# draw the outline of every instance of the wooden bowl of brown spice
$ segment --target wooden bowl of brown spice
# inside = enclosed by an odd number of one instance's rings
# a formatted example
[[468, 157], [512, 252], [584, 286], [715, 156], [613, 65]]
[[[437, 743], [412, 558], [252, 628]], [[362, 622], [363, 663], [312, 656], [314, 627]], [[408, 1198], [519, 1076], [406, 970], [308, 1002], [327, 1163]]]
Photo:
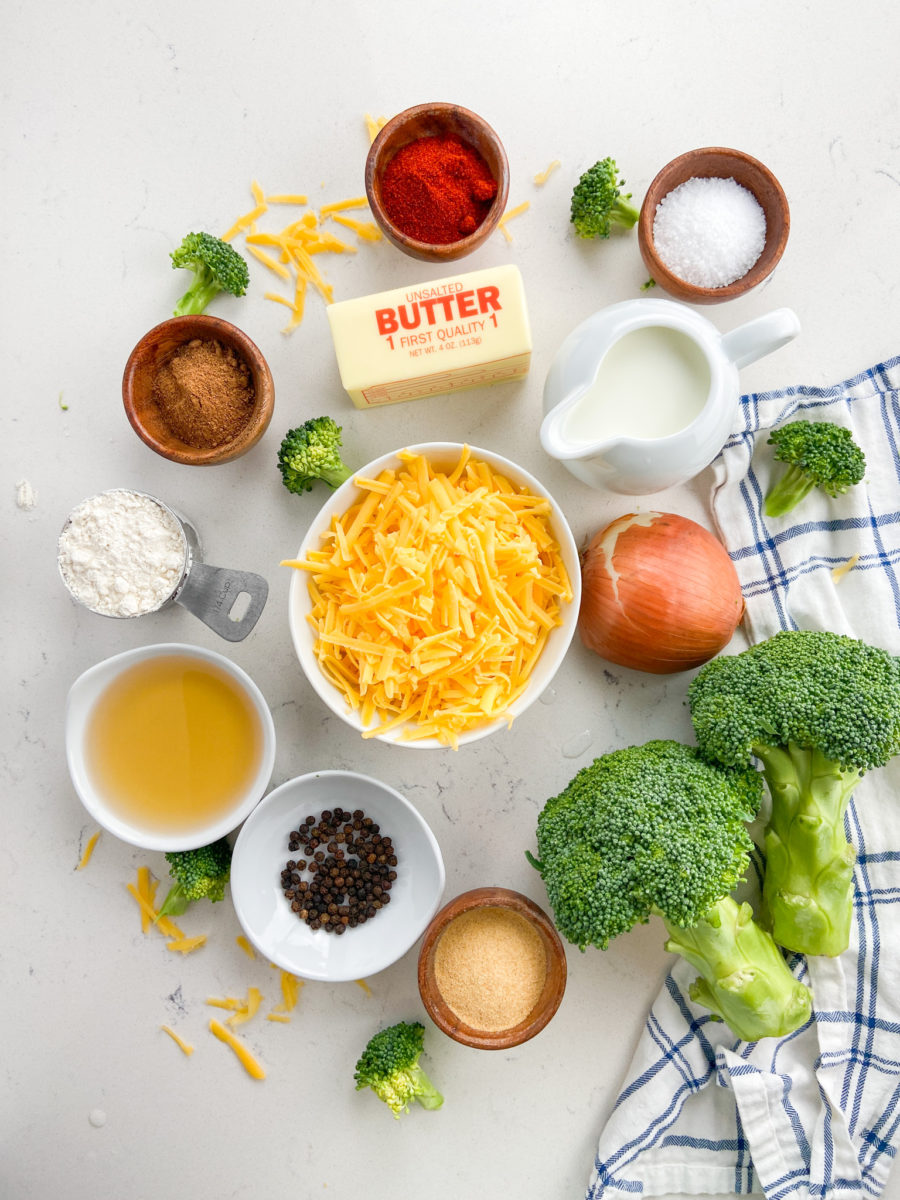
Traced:
[[188, 465], [210, 465], [228, 462], [246, 453], [262, 436], [271, 421], [274, 405], [274, 388], [271, 372], [261, 352], [248, 336], [231, 323], [205, 314], [170, 318], [152, 329], [135, 345], [126, 365], [122, 386], [125, 411], [135, 432], [153, 451], [172, 461]]
[[434, 917], [425, 932], [418, 965], [419, 992], [429, 1016], [442, 1031], [461, 1044], [481, 1049], [507, 1049], [529, 1040], [544, 1028], [559, 1008], [565, 989], [567, 973], [565, 950], [551, 919], [538, 905], [520, 893], [502, 887], [482, 887], [458, 895]]

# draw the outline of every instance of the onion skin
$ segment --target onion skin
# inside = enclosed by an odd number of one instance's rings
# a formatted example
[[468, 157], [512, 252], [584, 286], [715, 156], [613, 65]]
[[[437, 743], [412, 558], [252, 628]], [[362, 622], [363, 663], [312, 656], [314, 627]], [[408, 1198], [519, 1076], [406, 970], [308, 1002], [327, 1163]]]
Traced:
[[696, 668], [717, 655], [729, 642], [745, 611], [736, 570], [722, 544], [710, 532], [691, 520], [668, 512], [623, 515], [594, 536], [582, 556], [582, 595], [578, 626], [583, 643], [607, 662], [655, 674], [668, 674]]

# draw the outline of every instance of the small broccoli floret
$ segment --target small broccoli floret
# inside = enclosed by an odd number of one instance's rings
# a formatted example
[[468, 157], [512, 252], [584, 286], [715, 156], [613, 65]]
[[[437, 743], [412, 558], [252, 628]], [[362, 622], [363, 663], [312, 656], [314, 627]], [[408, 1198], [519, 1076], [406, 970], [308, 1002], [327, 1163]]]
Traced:
[[745, 822], [755, 815], [761, 796], [761, 779], [750, 767], [723, 769], [704, 761], [697, 750], [673, 741], [654, 741], [605, 754], [580, 771], [561, 794], [547, 801], [537, 823], [538, 861], [531, 860], [543, 877], [559, 931], [583, 950], [588, 943], [605, 950], [610, 940], [653, 915], [661, 915], [669, 935], [667, 949], [683, 955], [702, 975], [691, 987], [691, 997], [724, 1019], [737, 1035], [747, 1040], [788, 1033], [809, 1019], [811, 1004], [808, 989], [794, 979], [772, 938], [754, 922], [749, 904], [738, 905], [729, 894], [746, 871], [751, 843]]
[[194, 281], [173, 310], [175, 316], [202, 313], [219, 292], [225, 291], [236, 296], [244, 296], [249, 282], [249, 273], [246, 261], [232, 246], [207, 232], [187, 234], [181, 244], [171, 255], [173, 267], [191, 269], [194, 273]]
[[631, 198], [631, 193], [623, 194], [620, 189], [625, 185], [624, 179], [619, 179], [615, 159], [606, 158], [596, 163], [583, 174], [574, 188], [571, 203], [571, 220], [577, 235], [582, 238], [609, 238], [612, 224], [618, 224], [627, 228], [633, 227], [639, 218], [639, 211], [628, 202]]
[[179, 915], [185, 911], [189, 903], [205, 898], [215, 902], [224, 898], [226, 884], [230, 876], [232, 849], [227, 840], [222, 838], [212, 844], [188, 851], [168, 852], [165, 856], [170, 868], [170, 875], [175, 881], [164, 901], [158, 915]]
[[689, 704], [699, 747], [706, 757], [730, 767], [748, 764], [752, 755], [760, 758], [773, 803], [765, 834], [767, 860], [763, 891], [766, 915], [778, 944], [800, 953], [838, 955], [848, 946], [852, 913], [854, 852], [844, 834], [844, 813], [860, 776], [900, 753], [900, 658], [846, 636], [820, 631], [787, 631], [736, 655], [718, 657], [703, 667], [689, 688]]
[[368, 1087], [387, 1105], [398, 1120], [402, 1112], [408, 1112], [410, 1102], [415, 1101], [429, 1110], [440, 1108], [444, 1098], [435, 1088], [418, 1063], [424, 1044], [424, 1027], [421, 1023], [400, 1022], [377, 1033], [371, 1038], [356, 1065], [355, 1072], [356, 1090]]
[[278, 464], [285, 487], [291, 492], [298, 494], [311, 490], [316, 480], [322, 480], [332, 488], [336, 488], [350, 477], [351, 473], [342, 460], [340, 452], [341, 442], [341, 429], [331, 417], [322, 416], [307, 421], [302, 425], [289, 431], [283, 439], [278, 455]]
[[780, 517], [792, 510], [816, 486], [833, 498], [842, 494], [862, 480], [866, 466], [865, 456], [849, 430], [831, 422], [816, 422], [797, 420], [772, 431], [767, 443], [775, 446], [774, 460], [788, 464], [788, 468], [769, 490], [764, 503], [765, 516]]

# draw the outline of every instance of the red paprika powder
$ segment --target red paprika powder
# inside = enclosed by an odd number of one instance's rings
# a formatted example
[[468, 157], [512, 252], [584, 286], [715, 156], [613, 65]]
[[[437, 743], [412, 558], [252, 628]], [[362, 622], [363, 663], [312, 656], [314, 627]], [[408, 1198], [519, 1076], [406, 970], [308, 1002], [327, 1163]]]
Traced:
[[453, 136], [424, 136], [406, 145], [397, 152], [384, 171], [381, 190], [382, 203], [389, 218], [408, 237], [431, 244], [444, 244], [454, 242], [473, 233], [484, 220], [497, 193], [497, 184], [482, 156], [471, 146]]

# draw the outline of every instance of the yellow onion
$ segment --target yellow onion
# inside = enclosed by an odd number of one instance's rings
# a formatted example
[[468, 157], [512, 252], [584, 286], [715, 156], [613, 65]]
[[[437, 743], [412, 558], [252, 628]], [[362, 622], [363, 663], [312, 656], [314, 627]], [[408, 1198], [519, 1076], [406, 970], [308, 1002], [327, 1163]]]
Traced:
[[693, 521], [671, 513], [625, 514], [595, 535], [582, 556], [582, 595], [578, 628], [584, 644], [608, 662], [656, 674], [674, 673], [699, 666], [718, 654], [728, 643], [743, 615], [744, 604], [736, 571], [724, 547], [712, 534]]

